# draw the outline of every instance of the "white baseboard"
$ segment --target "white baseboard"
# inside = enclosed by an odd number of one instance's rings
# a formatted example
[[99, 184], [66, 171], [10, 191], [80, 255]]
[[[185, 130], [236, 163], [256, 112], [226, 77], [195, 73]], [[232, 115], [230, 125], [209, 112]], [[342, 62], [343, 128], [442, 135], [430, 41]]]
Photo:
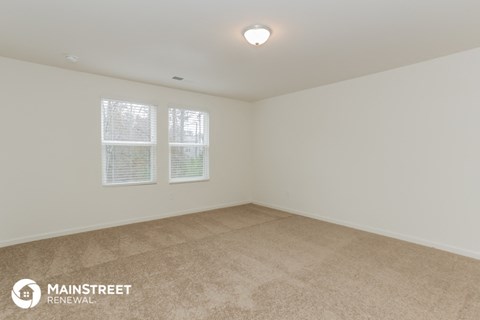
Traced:
[[307, 217], [348, 227], [397, 239], [429, 247], [472, 258], [480, 260], [480, 252], [477, 252], [465, 249], [420, 238], [413, 236], [398, 233], [385, 230], [363, 225], [348, 222], [327, 217], [317, 214], [310, 213], [267, 203], [259, 201], [253, 201], [253, 203], [259, 205]]
[[156, 215], [147, 216], [136, 218], [128, 219], [112, 222], [98, 224], [82, 227], [65, 229], [57, 231], [37, 234], [35, 235], [0, 241], [0, 248], [17, 244], [39, 240], [62, 236], [108, 228], [142, 222], [150, 221], [165, 218], [212, 210], [247, 204], [251, 203], [251, 201], [242, 201], [238, 202], [226, 203], [218, 205], [194, 208], [192, 209], [169, 212]]

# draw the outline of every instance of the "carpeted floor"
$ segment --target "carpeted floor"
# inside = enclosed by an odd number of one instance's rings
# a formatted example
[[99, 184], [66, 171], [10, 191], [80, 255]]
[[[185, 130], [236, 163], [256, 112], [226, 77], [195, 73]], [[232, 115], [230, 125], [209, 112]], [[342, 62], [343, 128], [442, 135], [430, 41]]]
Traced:
[[[246, 205], [62, 237], [13, 246], [0, 249], [0, 319], [244, 319], [356, 319], [446, 320], [465, 319], [480, 320], [480, 261], [356, 230], [254, 205]], [[47, 304], [47, 284], [85, 284], [132, 284], [130, 295], [92, 295], [94, 304]], [[35, 280], [42, 288], [42, 299], [35, 308], [23, 310], [14, 305], [10, 296], [13, 284], [22, 277]]]

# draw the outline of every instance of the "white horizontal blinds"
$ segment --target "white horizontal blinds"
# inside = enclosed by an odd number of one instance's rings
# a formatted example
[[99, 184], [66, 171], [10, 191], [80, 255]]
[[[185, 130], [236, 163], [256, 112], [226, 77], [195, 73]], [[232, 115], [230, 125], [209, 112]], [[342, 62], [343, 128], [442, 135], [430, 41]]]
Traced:
[[103, 158], [103, 184], [108, 185], [128, 184], [137, 183], [150, 183], [155, 181], [156, 171], [156, 107], [123, 101], [104, 99], [102, 101], [102, 136]]
[[178, 108], [169, 108], [169, 132], [170, 176], [170, 182], [180, 182], [204, 180], [209, 179], [209, 113]]

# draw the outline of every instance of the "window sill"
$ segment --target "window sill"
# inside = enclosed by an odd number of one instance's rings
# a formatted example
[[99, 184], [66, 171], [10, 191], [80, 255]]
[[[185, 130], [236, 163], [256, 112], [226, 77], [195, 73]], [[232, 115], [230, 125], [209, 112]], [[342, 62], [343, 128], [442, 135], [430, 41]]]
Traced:
[[200, 178], [189, 178], [175, 179], [171, 179], [169, 180], [169, 184], [176, 184], [189, 183], [202, 182], [206, 182], [210, 180], [210, 178], [209, 177], [205, 178], [204, 177]]
[[148, 182], [135, 182], [119, 183], [107, 184], [103, 183], [102, 186], [105, 187], [115, 187], [130, 186], [134, 186], [149, 185], [153, 185], [158, 183], [155, 181], [150, 181]]

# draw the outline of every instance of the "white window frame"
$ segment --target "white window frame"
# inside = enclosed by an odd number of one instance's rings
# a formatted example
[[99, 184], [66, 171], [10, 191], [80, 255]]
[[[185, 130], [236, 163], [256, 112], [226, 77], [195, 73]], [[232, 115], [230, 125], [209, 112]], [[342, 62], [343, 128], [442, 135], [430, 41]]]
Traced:
[[[173, 184], [195, 182], [209, 181], [210, 179], [210, 118], [210, 114], [208, 111], [195, 109], [186, 107], [169, 107], [168, 109], [167, 126], [169, 131], [169, 115], [171, 109], [180, 109], [204, 113], [206, 115], [205, 120], [205, 128], [206, 136], [205, 143], [177, 143], [168, 141], [169, 147], [169, 183]], [[204, 168], [205, 175], [201, 177], [172, 178], [172, 162], [171, 149], [176, 146], [190, 147], [188, 146], [196, 147], [201, 146], [205, 148]], [[170, 140], [170, 135], [167, 139]]]
[[[157, 183], [157, 170], [156, 165], [157, 159], [156, 155], [157, 139], [157, 108], [155, 105], [115, 99], [105, 98], [101, 98], [101, 133], [102, 155], [102, 185], [107, 187], [114, 186], [152, 185]], [[126, 141], [104, 140], [104, 118], [103, 107], [104, 101], [114, 101], [139, 105], [148, 106], [150, 109], [151, 121], [150, 125], [151, 133], [151, 142], [139, 141]], [[108, 183], [106, 180], [106, 146], [116, 146], [114, 145], [129, 146], [147, 146], [151, 147], [150, 158], [150, 180], [146, 181], [137, 181], [139, 182], [132, 181], [126, 182]]]

